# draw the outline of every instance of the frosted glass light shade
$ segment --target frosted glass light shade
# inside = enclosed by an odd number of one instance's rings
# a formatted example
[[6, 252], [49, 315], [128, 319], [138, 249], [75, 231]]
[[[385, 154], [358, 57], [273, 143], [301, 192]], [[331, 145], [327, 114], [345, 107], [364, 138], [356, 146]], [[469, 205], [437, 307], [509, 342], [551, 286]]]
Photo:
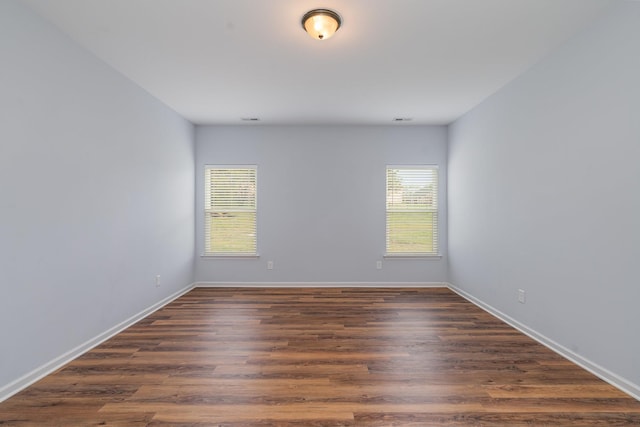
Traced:
[[305, 30], [312, 37], [319, 40], [324, 40], [329, 38], [340, 28], [341, 20], [339, 16], [336, 12], [326, 9], [314, 9], [305, 14], [302, 19], [302, 25]]

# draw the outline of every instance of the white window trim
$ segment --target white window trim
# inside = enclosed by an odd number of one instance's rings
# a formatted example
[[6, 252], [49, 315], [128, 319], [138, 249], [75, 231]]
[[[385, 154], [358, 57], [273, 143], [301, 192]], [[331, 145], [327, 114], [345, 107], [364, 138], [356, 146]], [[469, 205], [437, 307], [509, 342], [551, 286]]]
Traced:
[[407, 259], [441, 259], [442, 257], [441, 253], [435, 254], [428, 254], [414, 253], [416, 254], [409, 253], [405, 254], [393, 253], [385, 253], [383, 256], [384, 259], [400, 259], [398, 258]]
[[[385, 252], [382, 257], [385, 259], [424, 259], [437, 260], [442, 259], [440, 236], [441, 213], [440, 204], [441, 194], [440, 169], [438, 164], [408, 164], [406, 165], [386, 165], [385, 168]], [[387, 246], [387, 237], [386, 233], [387, 221], [387, 214], [389, 211], [386, 206], [387, 174], [388, 169], [435, 169], [437, 177], [437, 207], [436, 211], [437, 217], [437, 253], [392, 253], [386, 252]], [[425, 212], [429, 212], [431, 210], [425, 210]]]
[[[203, 220], [203, 228], [202, 232], [203, 244], [203, 252], [199, 256], [204, 259], [255, 259], [259, 258], [258, 221], [258, 197], [257, 193], [258, 183], [258, 166], [255, 164], [226, 164], [222, 165], [218, 164], [206, 164], [203, 169], [204, 181], [203, 183], [205, 194], [204, 193], [205, 206], [202, 212], [204, 213]], [[256, 196], [255, 205], [256, 219], [255, 228], [256, 232], [255, 243], [256, 253], [206, 253], [207, 241], [207, 218], [208, 210], [206, 207], [206, 203], [207, 179], [206, 174], [209, 169], [254, 169], [256, 172]]]

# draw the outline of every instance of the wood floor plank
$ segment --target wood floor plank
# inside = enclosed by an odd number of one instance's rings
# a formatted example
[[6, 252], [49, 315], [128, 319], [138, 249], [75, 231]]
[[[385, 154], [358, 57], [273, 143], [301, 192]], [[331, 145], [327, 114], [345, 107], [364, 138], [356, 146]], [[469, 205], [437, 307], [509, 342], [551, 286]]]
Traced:
[[197, 288], [183, 296], [0, 405], [0, 425], [15, 426], [248, 426], [537, 426], [640, 426], [640, 403], [444, 288]]

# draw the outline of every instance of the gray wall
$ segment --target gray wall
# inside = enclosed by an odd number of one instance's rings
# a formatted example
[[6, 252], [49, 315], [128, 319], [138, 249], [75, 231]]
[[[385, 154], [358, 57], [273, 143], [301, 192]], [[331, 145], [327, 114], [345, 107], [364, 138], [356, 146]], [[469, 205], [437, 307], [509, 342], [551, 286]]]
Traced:
[[[53, 27], [16, 2], [3, 0], [0, 4], [0, 233], [0, 388], [101, 333], [193, 282], [193, 186], [194, 166], [193, 127], [155, 99], [79, 47]], [[155, 288], [155, 274], [161, 274], [161, 287]]]
[[[619, 7], [455, 123], [450, 128], [449, 175], [450, 273], [453, 284], [583, 358], [635, 384], [628, 384], [630, 390], [640, 393], [639, 285], [640, 230], [640, 2], [621, 2]], [[527, 304], [517, 303], [517, 288], [527, 290]]]
[[[196, 280], [204, 282], [439, 282], [447, 280], [446, 259], [395, 259], [383, 261], [383, 270], [376, 270], [376, 260], [382, 260], [385, 248], [385, 165], [390, 164], [438, 164], [441, 168], [441, 252], [447, 253], [446, 194], [446, 128], [418, 126], [298, 126], [203, 126], [196, 128], [196, 227], [197, 231]], [[258, 259], [223, 259], [201, 258], [203, 251], [203, 167], [207, 164], [258, 164]], [[267, 260], [274, 261], [274, 270], [267, 270]]]

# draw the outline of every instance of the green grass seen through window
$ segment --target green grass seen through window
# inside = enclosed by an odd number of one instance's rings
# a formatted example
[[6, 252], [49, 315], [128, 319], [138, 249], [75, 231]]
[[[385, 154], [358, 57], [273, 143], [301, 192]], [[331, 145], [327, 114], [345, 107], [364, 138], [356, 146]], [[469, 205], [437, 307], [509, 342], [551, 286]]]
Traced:
[[437, 250], [437, 242], [434, 238], [434, 221], [436, 213], [428, 212], [387, 212], [387, 253], [394, 254], [400, 254], [404, 253], [415, 254], [435, 254]]
[[256, 237], [255, 232], [256, 212], [228, 212], [226, 213], [213, 213], [209, 214], [209, 219], [212, 232], [210, 238], [209, 247], [211, 253], [221, 253], [256, 254]]

